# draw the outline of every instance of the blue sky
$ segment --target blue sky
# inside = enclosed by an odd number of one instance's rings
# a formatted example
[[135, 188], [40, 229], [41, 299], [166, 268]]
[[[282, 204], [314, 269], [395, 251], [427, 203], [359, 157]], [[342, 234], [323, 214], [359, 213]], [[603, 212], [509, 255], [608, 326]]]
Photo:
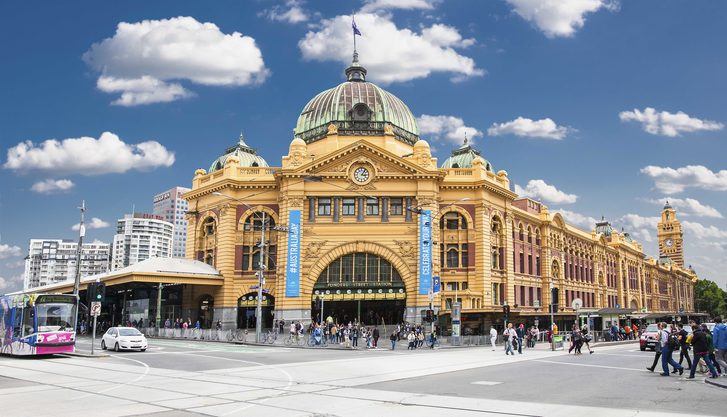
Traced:
[[655, 222], [665, 198], [669, 198], [684, 222], [686, 259], [702, 277], [727, 285], [727, 168], [726, 164], [727, 75], [727, 3], [650, 0], [472, 0], [258, 1], [55, 2], [7, 1], [0, 8], [0, 214], [0, 292], [19, 289], [29, 238], [78, 238], [71, 228], [78, 220], [77, 207], [84, 198], [88, 206], [87, 217], [99, 219], [86, 238], [111, 241], [116, 219], [136, 208], [150, 211], [152, 195], [176, 185], [189, 185], [195, 169], [207, 166], [243, 132], [247, 141], [275, 167], [287, 149], [298, 114], [312, 96], [341, 82], [351, 51], [350, 15], [353, 10], [363, 36], [357, 39], [362, 64], [369, 69], [369, 79], [400, 97], [420, 120], [421, 135], [431, 143], [441, 162], [466, 134], [497, 170], [506, 169], [516, 190], [561, 211], [573, 223], [590, 230], [594, 218], [605, 217], [638, 238], [650, 256], [657, 253]]

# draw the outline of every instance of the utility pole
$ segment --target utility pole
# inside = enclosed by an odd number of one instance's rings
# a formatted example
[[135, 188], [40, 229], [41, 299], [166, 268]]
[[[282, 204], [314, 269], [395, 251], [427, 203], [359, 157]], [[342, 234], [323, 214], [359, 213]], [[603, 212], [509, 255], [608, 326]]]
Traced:
[[85, 234], [84, 215], [86, 210], [85, 205], [85, 200], [82, 201], [82, 206], [78, 207], [80, 211], [79, 238], [77, 250], [76, 265], [76, 269], [74, 285], [74, 290], [73, 292], [77, 297], [79, 293], [81, 268], [82, 250], [83, 239]]
[[158, 285], [157, 303], [156, 314], [156, 320], [157, 336], [159, 336], [161, 327], [161, 312], [162, 292], [163, 286], [161, 282]]
[[553, 331], [554, 329], [554, 310], [555, 306], [553, 302], [554, 286], [554, 284], [551, 277], [550, 286], [549, 284], [550, 292], [550, 307], [551, 329], [551, 350], [555, 352], [555, 335]]
[[259, 344], [261, 342], [262, 310], [262, 302], [263, 286], [265, 282], [264, 278], [265, 262], [265, 251], [266, 243], [265, 239], [266, 221], [266, 212], [262, 210], [262, 220], [261, 233], [260, 252], [257, 297], [256, 316], [256, 339]]

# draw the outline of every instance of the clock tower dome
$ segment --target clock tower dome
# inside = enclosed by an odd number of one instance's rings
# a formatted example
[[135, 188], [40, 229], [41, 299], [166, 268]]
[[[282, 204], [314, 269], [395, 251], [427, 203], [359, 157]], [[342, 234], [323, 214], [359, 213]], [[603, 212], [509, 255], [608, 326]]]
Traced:
[[661, 219], [657, 227], [660, 257], [666, 257], [670, 258], [672, 262], [679, 266], [680, 268], [684, 268], [683, 246], [683, 237], [681, 225], [676, 216], [676, 212], [667, 200], [661, 214]]

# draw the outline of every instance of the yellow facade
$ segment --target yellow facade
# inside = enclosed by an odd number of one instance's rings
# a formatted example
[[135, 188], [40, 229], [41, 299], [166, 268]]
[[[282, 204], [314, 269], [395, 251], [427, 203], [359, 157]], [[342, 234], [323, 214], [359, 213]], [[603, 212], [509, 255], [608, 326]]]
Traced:
[[[372, 254], [390, 264], [400, 276], [405, 290], [405, 320], [420, 322], [420, 312], [429, 305], [428, 295], [419, 293], [419, 215], [405, 209], [406, 205], [432, 211], [433, 276], [441, 276], [442, 291], [433, 298], [434, 309], [446, 313], [455, 299], [461, 299], [462, 312], [502, 313], [502, 303], [507, 303], [515, 315], [547, 315], [551, 283], [560, 290], [559, 314], [572, 314], [570, 302], [575, 297], [583, 299], [585, 308], [621, 307], [643, 312], [693, 311], [693, 286], [697, 278], [694, 272], [683, 268], [683, 258], [657, 260], [646, 257], [641, 245], [603, 222], [593, 231], [583, 231], [565, 223], [560, 214], [550, 213], [545, 205], [513, 194], [506, 171], [493, 172], [489, 162], [476, 155], [469, 166], [440, 168], [424, 139], [409, 143], [395, 135], [395, 126], [384, 122], [380, 131], [363, 129], [364, 133], [339, 130], [340, 123], [330, 122], [315, 140], [293, 139], [279, 167], [241, 166], [240, 158], [231, 155], [218, 170], [196, 170], [191, 190], [184, 197], [189, 201], [187, 258], [209, 262], [224, 275], [224, 284], [212, 290], [216, 309], [230, 309], [219, 318], [231, 324], [240, 298], [250, 294], [257, 282], [255, 251], [261, 232], [255, 225], [263, 213], [277, 225], [287, 225], [290, 209], [302, 210], [300, 297], [285, 297], [285, 277], [288, 234], [268, 229], [265, 237], [274, 256], [267, 264], [264, 288], [271, 290], [276, 318], [309, 320], [315, 284], [327, 267], [342, 256], [355, 253]], [[670, 232], [679, 227], [672, 208], [669, 221]], [[339, 299], [355, 299], [355, 294], [341, 294]], [[679, 228], [678, 246], [681, 254], [682, 240]], [[659, 228], [660, 246], [665, 238]], [[362, 167], [368, 175], [356, 173]]]

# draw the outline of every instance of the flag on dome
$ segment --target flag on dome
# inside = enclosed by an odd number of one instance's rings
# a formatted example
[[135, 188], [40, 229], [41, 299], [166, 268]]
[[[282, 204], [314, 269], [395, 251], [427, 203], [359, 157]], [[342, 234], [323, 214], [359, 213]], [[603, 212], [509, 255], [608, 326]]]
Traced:
[[362, 36], [362, 34], [358, 28], [355, 22], [355, 17], [352, 16], [352, 27], [354, 36], [357, 35]]

